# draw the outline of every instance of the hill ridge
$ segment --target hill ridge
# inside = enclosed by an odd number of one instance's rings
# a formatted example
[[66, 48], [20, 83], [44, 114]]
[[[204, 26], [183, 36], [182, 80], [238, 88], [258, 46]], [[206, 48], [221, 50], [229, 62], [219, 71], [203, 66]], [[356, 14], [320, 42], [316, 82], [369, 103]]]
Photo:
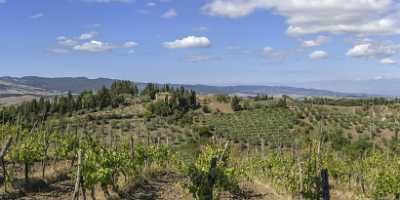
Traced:
[[[64, 93], [70, 91], [74, 93], [79, 93], [85, 90], [95, 90], [99, 89], [103, 86], [110, 86], [112, 82], [119, 79], [103, 78], [71, 77], [55, 77], [51, 78], [36, 76], [29, 76], [17, 77], [5, 76], [0, 78], [0, 93], [7, 94], [12, 94], [16, 87], [20, 90], [19, 94], [24, 93], [22, 88], [27, 87], [40, 89], [52, 94], [55, 93]], [[213, 86], [215, 85], [199, 84], [170, 84], [174, 87], [178, 87], [182, 86], [184, 87], [205, 95], [210, 94], [222, 94], [246, 96], [265, 95], [284, 95], [300, 97], [311, 96], [351, 97], [358, 97], [369, 96], [365, 94], [360, 94], [337, 92], [329, 90], [284, 86], [249, 85]], [[140, 82], [134, 82], [137, 83], [139, 88], [144, 88], [146, 83]], [[27, 93], [31, 94], [33, 92], [29, 91]]]

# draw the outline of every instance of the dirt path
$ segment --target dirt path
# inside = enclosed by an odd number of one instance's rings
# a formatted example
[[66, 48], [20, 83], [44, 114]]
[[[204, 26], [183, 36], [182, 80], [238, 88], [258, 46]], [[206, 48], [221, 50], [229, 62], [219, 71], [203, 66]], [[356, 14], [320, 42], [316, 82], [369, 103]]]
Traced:
[[193, 199], [189, 193], [182, 187], [185, 182], [185, 177], [173, 174], [163, 174], [159, 176], [150, 180], [143, 180], [139, 183], [127, 189], [126, 194], [127, 192], [127, 199], [148, 200], [152, 199], [171, 200], [191, 200]]
[[[120, 199], [116, 193], [111, 194], [115, 199], [138, 200], [154, 200], [158, 199], [163, 200], [193, 200], [192, 196], [185, 188], [185, 184], [189, 184], [187, 177], [171, 173], [163, 173], [149, 178], [149, 177], [140, 179], [137, 183], [124, 190], [124, 197]], [[54, 177], [49, 178], [53, 181], [44, 182], [39, 179], [32, 179], [32, 184], [36, 187], [31, 191], [26, 190], [22, 193], [17, 191], [7, 194], [0, 192], [0, 199], [34, 200], [68, 200], [72, 199], [73, 187], [72, 181], [66, 176], [62, 176], [64, 178]], [[268, 185], [258, 182], [242, 182], [240, 185], [241, 191], [236, 194], [229, 193], [227, 192], [220, 194], [219, 199], [224, 200], [238, 199], [255, 200], [273, 199], [282, 200], [287, 198], [276, 192]], [[100, 187], [97, 187], [95, 192], [96, 200], [106, 200]], [[88, 191], [88, 199], [91, 199]], [[22, 178], [19, 182], [23, 182]]]
[[287, 200], [292, 199], [291, 197], [284, 194], [280, 193], [277, 191], [270, 185], [266, 183], [261, 182], [261, 181], [256, 180], [251, 182], [246, 182], [244, 187], [247, 188], [255, 194], [258, 194], [257, 198], [253, 198], [255, 199], [264, 200]]

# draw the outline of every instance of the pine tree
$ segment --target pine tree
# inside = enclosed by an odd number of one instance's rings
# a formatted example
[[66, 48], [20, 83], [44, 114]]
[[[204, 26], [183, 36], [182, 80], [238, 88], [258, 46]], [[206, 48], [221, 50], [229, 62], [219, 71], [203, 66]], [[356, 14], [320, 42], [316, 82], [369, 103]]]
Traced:
[[239, 97], [235, 96], [234, 96], [231, 101], [231, 107], [233, 111], [239, 111], [241, 110], [240, 99]]
[[156, 98], [156, 94], [157, 94], [159, 90], [157, 86], [156, 85], [152, 83], [148, 83], [142, 92], [142, 95], [147, 96], [151, 99], [154, 100]]
[[96, 95], [96, 99], [97, 107], [101, 108], [100, 109], [110, 106], [112, 102], [112, 98], [109, 89], [105, 88], [107, 87], [103, 87], [98, 91], [97, 91]]

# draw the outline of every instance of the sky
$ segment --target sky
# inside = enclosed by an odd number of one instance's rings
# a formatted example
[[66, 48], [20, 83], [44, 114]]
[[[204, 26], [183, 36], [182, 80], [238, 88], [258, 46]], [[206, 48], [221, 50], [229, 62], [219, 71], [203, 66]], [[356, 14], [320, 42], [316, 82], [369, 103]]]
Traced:
[[233, 84], [283, 84], [331, 80], [371, 80], [400, 78], [400, 1], [394, 0], [144, 0], [0, 0], [0, 76], [39, 76], [52, 77], [83, 76], [91, 78], [104, 77], [149, 82], [228, 85]]

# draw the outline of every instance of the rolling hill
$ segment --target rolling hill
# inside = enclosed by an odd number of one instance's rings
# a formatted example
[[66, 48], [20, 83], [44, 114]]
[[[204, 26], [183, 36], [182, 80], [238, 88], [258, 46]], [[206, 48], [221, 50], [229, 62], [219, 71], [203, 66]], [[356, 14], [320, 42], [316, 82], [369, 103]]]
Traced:
[[313, 88], [323, 90], [327, 90], [340, 91], [346, 93], [355, 93], [353, 92], [368, 94], [376, 94], [384, 96], [400, 96], [400, 79], [371, 79], [367, 80], [338, 80], [324, 81], [320, 81], [301, 83], [297, 83], [292, 85], [299, 87]]
[[[44, 96], [48, 96], [60, 94], [70, 91], [73, 93], [79, 93], [85, 90], [95, 90], [99, 89], [103, 86], [110, 86], [115, 79], [102, 78], [92, 79], [84, 77], [72, 77], [50, 78], [31, 76], [19, 77], [0, 77], [0, 95], [4, 97], [15, 96], [29, 95]], [[298, 97], [311, 96], [351, 97], [364, 95], [359, 94], [335, 92], [328, 90], [309, 89], [283, 86], [259, 86], [255, 85], [253, 86], [249, 85], [243, 86], [221, 86], [199, 85], [187, 85], [171, 84], [175, 87], [183, 86], [188, 89], [192, 89], [201, 94], [225, 94], [232, 95], [232, 94], [244, 96], [254, 96], [258, 94], [263, 95], [286, 95]], [[137, 83], [140, 89], [144, 87], [146, 83]]]

